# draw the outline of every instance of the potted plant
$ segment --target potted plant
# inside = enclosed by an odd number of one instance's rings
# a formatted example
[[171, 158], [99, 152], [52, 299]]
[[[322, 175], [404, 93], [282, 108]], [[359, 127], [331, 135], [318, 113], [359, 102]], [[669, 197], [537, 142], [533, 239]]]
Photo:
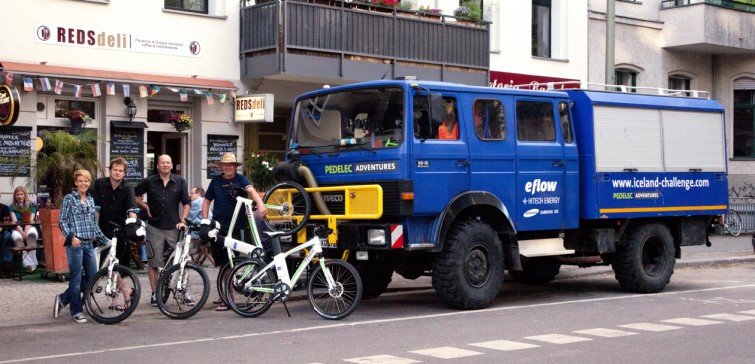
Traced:
[[78, 109], [70, 109], [65, 115], [69, 120], [71, 125], [71, 129], [75, 131], [79, 131], [82, 127], [91, 123], [93, 119], [86, 113], [82, 110]]
[[262, 153], [258, 154], [253, 154], [249, 157], [245, 159], [243, 164], [247, 174], [255, 189], [259, 192], [266, 191], [276, 183], [273, 175], [273, 168], [278, 163], [278, 159], [275, 155]]
[[191, 116], [185, 113], [175, 113], [171, 115], [171, 123], [176, 130], [180, 132], [192, 128], [192, 120]]
[[479, 6], [474, 2], [468, 1], [462, 3], [459, 7], [454, 10], [454, 16], [458, 19], [456, 20], [462, 22], [469, 21], [475, 23], [481, 20], [481, 11]]
[[34, 206], [29, 203], [26, 203], [22, 205], [14, 205], [14, 209], [21, 214], [21, 222], [27, 224], [32, 222], [35, 210]]

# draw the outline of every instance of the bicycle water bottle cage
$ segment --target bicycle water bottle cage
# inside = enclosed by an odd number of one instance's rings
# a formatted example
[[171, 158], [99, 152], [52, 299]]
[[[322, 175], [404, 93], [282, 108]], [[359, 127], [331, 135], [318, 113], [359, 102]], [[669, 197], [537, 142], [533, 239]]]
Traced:
[[278, 282], [274, 287], [274, 292], [273, 300], [284, 302], [289, 298], [291, 293], [291, 289], [289, 285], [283, 282]]
[[264, 260], [265, 254], [265, 253], [264, 249], [257, 247], [255, 248], [254, 248], [250, 254], [250, 258], [253, 260]]

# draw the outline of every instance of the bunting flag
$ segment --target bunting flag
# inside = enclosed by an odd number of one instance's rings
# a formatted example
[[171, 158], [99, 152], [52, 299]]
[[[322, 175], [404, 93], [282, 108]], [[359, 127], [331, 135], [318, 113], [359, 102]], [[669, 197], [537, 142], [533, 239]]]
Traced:
[[48, 78], [47, 77], [43, 77], [39, 79], [38, 80], [40, 85], [40, 89], [43, 91], [50, 91], [51, 89], [52, 88]]
[[141, 98], [145, 98], [148, 97], [147, 86], [145, 85], [139, 85], [139, 93]]
[[178, 88], [172, 87], [168, 87], [169, 90], [175, 93], [179, 93], [180, 90]]
[[13, 81], [14, 75], [11, 73], [6, 73], [5, 76], [5, 80], [7, 85], [11, 85]]
[[96, 84], [92, 84], [91, 87], [92, 94], [94, 97], [98, 97], [101, 96], [101, 91], [99, 83], [94, 83]]
[[29, 92], [33, 91], [33, 82], [31, 78], [25, 78], [27, 77], [23, 78], [24, 86], [24, 91]]
[[128, 84], [123, 84], [123, 89], [124, 97], [129, 97], [130, 95], [130, 85]]
[[74, 96], [77, 97], [81, 97], [82, 91], [82, 86], [80, 85], [75, 85], [74, 83], [73, 87], [74, 91]]
[[59, 80], [55, 80], [55, 87], [54, 92], [59, 95], [62, 93], [63, 83], [63, 82]]
[[202, 95], [203, 93], [202, 91], [197, 89], [193, 89], [194, 93], [198, 95]]
[[220, 94], [219, 96], [219, 100], [221, 104], [225, 104], [224, 103], [226, 100], [227, 99], [227, 95], [225, 94]]
[[185, 90], [181, 90], [179, 94], [180, 98], [180, 101], [184, 102], [188, 101], [188, 95], [186, 91]]
[[232, 98], [235, 99], [237, 98], [237, 96], [235, 92], [236, 91], [230, 91], [231, 95]]
[[106, 91], [107, 95], [115, 95], [115, 83], [111, 82], [107, 82], [106, 85]]
[[160, 86], [152, 85], [150, 87], [150, 96], [154, 96], [155, 94], [159, 93], [160, 89], [161, 89]]
[[208, 105], [213, 105], [214, 103], [214, 99], [212, 93], [207, 93], [206, 96], [207, 101]]

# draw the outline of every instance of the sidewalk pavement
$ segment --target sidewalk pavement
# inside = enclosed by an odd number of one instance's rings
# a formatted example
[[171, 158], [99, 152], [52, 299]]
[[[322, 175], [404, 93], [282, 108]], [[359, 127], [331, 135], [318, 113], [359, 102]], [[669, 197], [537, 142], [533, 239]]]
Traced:
[[[20, 281], [3, 278], [0, 282], [0, 328], [26, 325], [71, 322], [68, 307], [63, 310], [58, 320], [52, 319], [52, 307], [55, 294], [63, 292], [67, 288], [68, 282], [41, 280], [28, 280]], [[682, 259], [676, 261], [676, 268], [698, 267], [731, 264], [752, 264], [755, 260], [751, 235], [737, 237], [725, 236], [711, 236], [712, 247], [696, 246], [682, 248]], [[415, 280], [408, 280], [394, 273], [393, 279], [387, 290], [386, 295], [398, 292], [432, 289], [430, 277], [421, 277]], [[142, 288], [141, 298], [138, 308], [126, 322], [130, 322], [139, 316], [162, 315], [158, 309], [149, 305], [149, 298], [151, 291], [146, 273], [139, 275]], [[611, 267], [607, 266], [584, 268], [573, 266], [563, 266], [557, 279], [561, 279], [592, 274], [600, 274], [611, 272]], [[211, 302], [217, 298], [215, 283], [217, 268], [206, 267], [211, 283], [211, 292], [204, 309], [208, 310], [213, 308]], [[302, 299], [303, 290], [294, 291], [294, 299]], [[236, 315], [230, 311], [225, 311], [222, 315]]]

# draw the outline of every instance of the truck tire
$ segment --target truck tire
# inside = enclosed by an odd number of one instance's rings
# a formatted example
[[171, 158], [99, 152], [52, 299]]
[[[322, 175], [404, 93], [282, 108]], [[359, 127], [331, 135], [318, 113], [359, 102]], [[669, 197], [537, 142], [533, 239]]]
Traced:
[[438, 295], [445, 304], [456, 309], [477, 309], [484, 308], [490, 305], [499, 292], [502, 282], [504, 270], [502, 244], [495, 231], [488, 225], [479, 221], [468, 220], [456, 224], [450, 231], [445, 241], [443, 251], [438, 255], [434, 264], [432, 276], [432, 285]]
[[657, 223], [649, 223], [637, 227], [630, 232], [626, 244], [616, 246], [615, 258], [612, 264], [616, 279], [619, 281], [621, 288], [628, 292], [645, 293], [652, 293], [660, 291], [668, 284], [673, 273], [675, 262], [675, 248], [673, 239], [669, 230], [665, 225]]
[[387, 288], [392, 279], [392, 276], [394, 271], [392, 266], [372, 263], [369, 263], [357, 266], [357, 270], [362, 280], [363, 294], [363, 299], [378, 298]]
[[546, 284], [552, 281], [557, 275], [559, 273], [561, 264], [550, 258], [524, 258], [522, 261], [522, 271], [509, 271], [512, 277], [520, 283], [537, 285]]

